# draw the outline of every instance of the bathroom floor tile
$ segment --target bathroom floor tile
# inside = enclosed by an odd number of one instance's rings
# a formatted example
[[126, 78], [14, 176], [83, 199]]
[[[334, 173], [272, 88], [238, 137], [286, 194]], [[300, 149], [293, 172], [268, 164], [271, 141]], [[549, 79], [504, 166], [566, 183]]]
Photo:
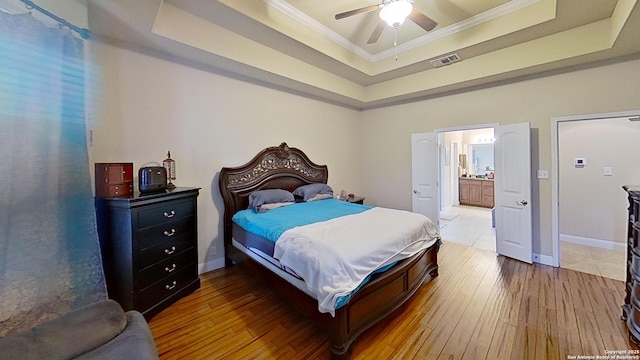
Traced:
[[[443, 240], [457, 243], [487, 251], [496, 252], [496, 241], [495, 230], [491, 225], [491, 209], [468, 206], [455, 206], [448, 208], [444, 213], [446, 218], [440, 219], [440, 233]], [[561, 267], [587, 273], [624, 281], [626, 276], [625, 260], [626, 254], [621, 250], [604, 249], [565, 242], [561, 242], [560, 251]]]
[[626, 255], [623, 250], [617, 250], [588, 246], [565, 242], [560, 242], [560, 267], [565, 268], [597, 275], [608, 278], [624, 281], [626, 276], [626, 270], [625, 261]]

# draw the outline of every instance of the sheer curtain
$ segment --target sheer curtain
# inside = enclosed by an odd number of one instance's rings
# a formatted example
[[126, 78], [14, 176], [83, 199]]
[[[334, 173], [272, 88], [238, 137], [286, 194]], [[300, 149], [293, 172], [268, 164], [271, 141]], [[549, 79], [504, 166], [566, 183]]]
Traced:
[[74, 308], [106, 297], [106, 289], [102, 270], [91, 188], [85, 132], [83, 42], [62, 29], [47, 27], [28, 14], [12, 15], [0, 12], [0, 126], [0, 336], [20, 331], [59, 316]]

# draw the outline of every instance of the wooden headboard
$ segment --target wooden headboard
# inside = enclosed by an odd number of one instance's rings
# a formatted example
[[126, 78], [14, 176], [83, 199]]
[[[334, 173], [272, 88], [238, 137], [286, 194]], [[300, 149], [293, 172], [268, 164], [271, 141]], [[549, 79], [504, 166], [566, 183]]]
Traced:
[[246, 164], [236, 167], [225, 167], [220, 170], [219, 185], [224, 202], [224, 229], [225, 263], [227, 267], [231, 265], [231, 260], [227, 255], [232, 246], [231, 242], [232, 236], [232, 216], [238, 211], [247, 209], [249, 195], [254, 191], [264, 189], [281, 189], [292, 191], [302, 185], [313, 183], [327, 183], [328, 177], [328, 169], [326, 165], [317, 165], [310, 160], [305, 153], [298, 149], [290, 147], [284, 142], [277, 146], [269, 147], [259, 152]]

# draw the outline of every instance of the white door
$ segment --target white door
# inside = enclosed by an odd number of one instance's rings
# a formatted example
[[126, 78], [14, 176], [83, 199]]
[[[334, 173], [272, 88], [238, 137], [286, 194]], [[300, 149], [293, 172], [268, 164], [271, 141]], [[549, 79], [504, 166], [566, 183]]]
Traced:
[[437, 137], [435, 133], [421, 133], [412, 135], [412, 211], [427, 216], [438, 226], [439, 218], [438, 173], [438, 164]]
[[459, 176], [459, 156], [458, 143], [453, 141], [451, 143], [450, 172], [451, 170], [451, 198], [450, 203], [455, 206], [459, 205], [459, 186], [458, 182]]
[[495, 196], [496, 244], [497, 253], [506, 256], [528, 263], [532, 263], [532, 225], [531, 196], [531, 165], [530, 142], [530, 130], [529, 123], [516, 124], [499, 126], [495, 128], [495, 136], [496, 140], [494, 145], [495, 169], [494, 192]]

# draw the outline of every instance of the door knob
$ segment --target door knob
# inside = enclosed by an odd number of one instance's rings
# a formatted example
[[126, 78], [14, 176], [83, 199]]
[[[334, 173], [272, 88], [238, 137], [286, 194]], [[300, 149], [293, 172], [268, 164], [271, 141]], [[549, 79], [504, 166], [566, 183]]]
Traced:
[[529, 203], [525, 200], [521, 200], [523, 201], [517, 201], [515, 202], [519, 205], [521, 205], [525, 206]]
[[420, 195], [420, 192], [416, 190], [413, 190], [413, 193], [417, 195]]

